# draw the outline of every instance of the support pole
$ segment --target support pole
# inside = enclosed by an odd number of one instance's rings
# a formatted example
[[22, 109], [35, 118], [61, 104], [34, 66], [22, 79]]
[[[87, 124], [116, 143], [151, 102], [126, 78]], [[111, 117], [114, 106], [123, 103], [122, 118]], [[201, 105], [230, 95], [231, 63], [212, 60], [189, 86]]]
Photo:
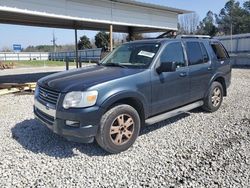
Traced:
[[70, 58], [66, 57], [66, 62], [65, 60], [66, 66], [66, 70], [69, 70], [69, 59]]
[[128, 42], [132, 41], [133, 33], [133, 31], [131, 27], [128, 27], [128, 39], [129, 41]]
[[112, 53], [113, 49], [113, 25], [110, 25], [110, 50]]
[[75, 29], [75, 48], [76, 60], [75, 58], [76, 64], [76, 68], [80, 67], [79, 66], [78, 61], [79, 61], [78, 52], [78, 40], [77, 33], [77, 29]]

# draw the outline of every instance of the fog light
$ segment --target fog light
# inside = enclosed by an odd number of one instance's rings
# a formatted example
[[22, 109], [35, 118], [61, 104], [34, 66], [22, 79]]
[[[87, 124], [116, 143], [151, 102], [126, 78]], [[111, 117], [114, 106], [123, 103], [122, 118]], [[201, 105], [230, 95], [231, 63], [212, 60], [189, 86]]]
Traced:
[[80, 122], [76, 121], [74, 121], [66, 120], [66, 124], [67, 126], [76, 127], [80, 127]]

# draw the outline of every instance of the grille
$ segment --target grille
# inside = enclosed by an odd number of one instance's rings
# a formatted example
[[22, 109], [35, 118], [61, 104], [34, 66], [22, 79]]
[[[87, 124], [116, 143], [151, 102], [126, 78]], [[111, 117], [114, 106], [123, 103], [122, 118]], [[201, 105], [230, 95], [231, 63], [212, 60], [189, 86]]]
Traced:
[[59, 92], [54, 91], [52, 90], [46, 89], [42, 87], [39, 87], [39, 99], [45, 102], [45, 103], [49, 103], [54, 105], [56, 106], [59, 96]]
[[35, 113], [38, 118], [45, 123], [49, 125], [53, 126], [54, 122], [54, 118], [44, 113], [38, 109], [36, 107]]

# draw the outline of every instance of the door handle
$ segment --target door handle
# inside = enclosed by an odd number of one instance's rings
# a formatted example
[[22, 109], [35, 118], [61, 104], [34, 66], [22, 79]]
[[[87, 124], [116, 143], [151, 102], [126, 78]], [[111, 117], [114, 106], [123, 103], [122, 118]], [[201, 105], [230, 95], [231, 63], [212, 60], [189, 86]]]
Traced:
[[182, 72], [178, 75], [181, 77], [186, 77], [187, 75], [187, 73], [186, 72]]
[[208, 70], [212, 70], [212, 67], [208, 67]]

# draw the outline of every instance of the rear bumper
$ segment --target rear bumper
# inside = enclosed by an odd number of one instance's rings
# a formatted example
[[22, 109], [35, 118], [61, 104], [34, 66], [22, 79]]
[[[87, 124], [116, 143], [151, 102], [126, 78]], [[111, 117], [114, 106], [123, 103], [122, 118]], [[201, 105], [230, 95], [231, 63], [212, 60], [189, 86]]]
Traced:
[[[82, 143], [89, 143], [93, 142], [96, 135], [99, 127], [99, 123], [102, 115], [102, 109], [98, 107], [94, 107], [83, 109], [77, 109], [65, 111], [62, 111], [54, 109], [50, 109], [35, 99], [34, 112], [36, 119], [37, 119], [44, 124], [51, 130], [55, 133], [65, 138], [70, 141]], [[79, 127], [73, 127], [66, 125], [66, 120], [79, 122]]]

